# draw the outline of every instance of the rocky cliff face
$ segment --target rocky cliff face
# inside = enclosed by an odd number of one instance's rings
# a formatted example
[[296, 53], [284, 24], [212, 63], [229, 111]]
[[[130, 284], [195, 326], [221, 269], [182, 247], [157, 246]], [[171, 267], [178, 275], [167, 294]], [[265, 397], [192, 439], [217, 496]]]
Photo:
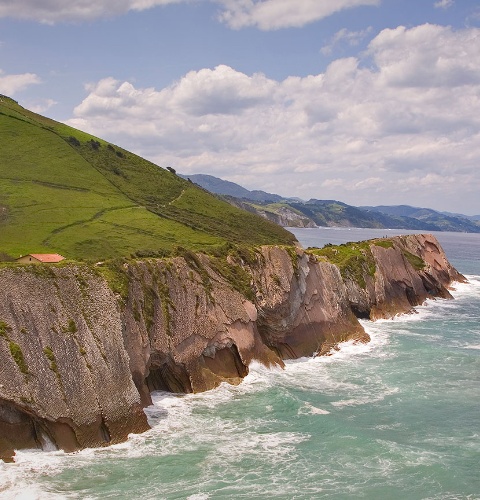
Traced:
[[326, 353], [339, 342], [351, 339], [369, 341], [356, 316], [387, 317], [408, 310], [432, 296], [449, 297], [448, 284], [463, 278], [451, 267], [436, 240], [429, 235], [397, 238], [368, 246], [375, 268], [363, 266], [355, 276], [344, 275], [342, 269], [309, 252], [294, 248], [264, 247], [246, 255], [232, 254], [227, 260], [188, 253], [183, 256], [169, 259], [148, 259], [125, 264], [120, 272], [123, 285], [122, 294], [114, 294], [98, 269], [83, 266], [47, 267], [43, 266], [7, 267], [0, 270], [0, 456], [8, 460], [15, 448], [61, 448], [68, 451], [122, 441], [131, 433], [144, 431], [149, 427], [141, 407], [151, 403], [150, 391], [198, 392], [213, 388], [225, 381], [236, 385], [246, 376], [250, 362], [255, 359], [268, 366], [283, 366], [283, 360]]
[[252, 200], [246, 201], [236, 197], [226, 196], [225, 199], [232, 205], [265, 218], [283, 227], [313, 228], [317, 226], [313, 220], [300, 212], [286, 206], [273, 206], [273, 204], [269, 205], [268, 208], [262, 209], [260, 204], [255, 204]]
[[30, 266], [0, 270], [0, 456], [13, 448], [61, 448], [67, 451], [88, 447], [105, 445], [125, 440], [130, 432], [140, 432], [148, 429], [138, 393], [133, 383], [122, 338], [122, 318], [116, 299], [105, 281], [84, 267], [53, 268]]
[[390, 318], [398, 314], [409, 312], [414, 306], [422, 304], [429, 298], [439, 297], [446, 298], [452, 298], [448, 288], [453, 281], [465, 281], [465, 278], [452, 267], [437, 240], [432, 235], [410, 235], [387, 239], [373, 240], [369, 246], [375, 269], [373, 273], [363, 271], [362, 280], [346, 277], [344, 281], [347, 288], [350, 304], [357, 316], [371, 319]]

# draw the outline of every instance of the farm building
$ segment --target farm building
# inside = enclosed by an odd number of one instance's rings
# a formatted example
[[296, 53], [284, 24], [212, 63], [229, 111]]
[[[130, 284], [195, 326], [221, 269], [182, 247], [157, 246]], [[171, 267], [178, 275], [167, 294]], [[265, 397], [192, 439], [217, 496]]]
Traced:
[[20, 263], [57, 263], [65, 259], [64, 257], [58, 254], [28, 254], [15, 260]]

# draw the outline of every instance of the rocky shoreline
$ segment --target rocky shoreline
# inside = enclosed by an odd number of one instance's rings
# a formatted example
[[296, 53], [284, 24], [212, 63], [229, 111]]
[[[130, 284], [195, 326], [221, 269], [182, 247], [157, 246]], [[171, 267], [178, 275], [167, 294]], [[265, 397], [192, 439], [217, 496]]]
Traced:
[[74, 450], [117, 443], [126, 440], [129, 433], [141, 433], [149, 428], [142, 408], [150, 404], [152, 390], [163, 390], [182, 393], [207, 391], [224, 382], [239, 384], [248, 373], [249, 365], [253, 359], [267, 366], [283, 366], [283, 360], [325, 354], [341, 342], [353, 339], [364, 342], [369, 340], [357, 318], [388, 318], [404, 313], [434, 297], [451, 298], [448, 288], [453, 281], [464, 281], [464, 277], [452, 267], [436, 239], [430, 235], [411, 235], [372, 241], [360, 249], [369, 259], [360, 259], [354, 272], [331, 263], [313, 251], [290, 247], [260, 247], [244, 255], [236, 254], [223, 259], [187, 252], [182, 256], [166, 259], [144, 259], [126, 263], [115, 273], [108, 275], [89, 265], [3, 267], [0, 271], [0, 458], [11, 461], [15, 449], [30, 448]]

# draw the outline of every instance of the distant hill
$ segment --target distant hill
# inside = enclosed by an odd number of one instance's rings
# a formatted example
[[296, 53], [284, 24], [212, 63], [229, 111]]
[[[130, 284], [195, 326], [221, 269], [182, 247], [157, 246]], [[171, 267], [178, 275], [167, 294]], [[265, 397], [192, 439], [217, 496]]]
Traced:
[[108, 142], [26, 110], [13, 100], [3, 96], [0, 103], [0, 261], [28, 253], [60, 253], [68, 258], [97, 260], [135, 255], [161, 255], [170, 252], [179, 246], [194, 250], [210, 250], [229, 243], [258, 244], [286, 244], [295, 241], [294, 236], [282, 228], [254, 214], [240, 210], [177, 175]]
[[213, 193], [242, 199], [243, 198], [253, 201], [266, 202], [277, 202], [283, 199], [281, 196], [258, 190], [250, 191], [243, 187], [233, 182], [223, 180], [214, 176], [203, 174], [179, 175], [185, 179], [188, 179]]
[[466, 218], [466, 219], [474, 221], [480, 221], [480, 215], [476, 215], [470, 216], [456, 213], [446, 212], [442, 211], [441, 213], [449, 216], [456, 217]]
[[406, 205], [401, 205], [397, 206], [387, 206], [365, 207], [360, 208], [398, 217], [404, 217], [412, 218], [431, 225], [437, 227], [439, 231], [470, 232], [480, 232], [480, 225], [474, 219], [470, 219], [466, 216], [462, 215], [451, 215], [426, 208], [413, 207]]
[[315, 199], [304, 201], [292, 198], [284, 198], [278, 195], [257, 191], [249, 191], [237, 184], [222, 180], [215, 177], [201, 174], [188, 176], [193, 181], [206, 189], [224, 196], [227, 201], [236, 206], [258, 214], [285, 227], [312, 227], [316, 226], [406, 229], [433, 231], [480, 232], [480, 222], [473, 217], [442, 213], [431, 209], [412, 207], [407, 205], [395, 206], [370, 206], [354, 207], [340, 201]]

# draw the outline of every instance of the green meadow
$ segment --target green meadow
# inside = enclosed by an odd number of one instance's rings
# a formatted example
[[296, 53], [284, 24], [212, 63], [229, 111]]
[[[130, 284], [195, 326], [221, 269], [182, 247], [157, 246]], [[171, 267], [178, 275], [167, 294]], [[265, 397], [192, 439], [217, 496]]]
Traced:
[[209, 252], [228, 243], [248, 245], [273, 244], [292, 244], [294, 236], [282, 228], [250, 213], [237, 209], [195, 185], [150, 162], [107, 142], [24, 109], [13, 100], [3, 97], [0, 103], [0, 254], [4, 260], [28, 253], [60, 253], [69, 259], [89, 261], [121, 257], [167, 255], [178, 247]]

